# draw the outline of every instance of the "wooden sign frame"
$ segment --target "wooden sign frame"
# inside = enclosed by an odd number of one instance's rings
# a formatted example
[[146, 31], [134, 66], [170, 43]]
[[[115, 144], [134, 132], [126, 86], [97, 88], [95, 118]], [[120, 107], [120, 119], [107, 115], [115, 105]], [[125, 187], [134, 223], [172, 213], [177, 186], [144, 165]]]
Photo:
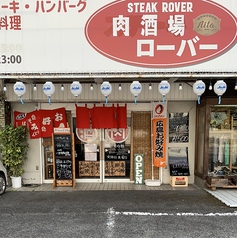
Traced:
[[[67, 132], [63, 131], [64, 132], [60, 131], [54, 130], [54, 132], [52, 135], [52, 140], [53, 160], [53, 181], [52, 188], [59, 187], [59, 186], [64, 187], [71, 187], [75, 188], [76, 187], [75, 170], [75, 159], [74, 138], [74, 134], [69, 132], [71, 131], [69, 129]], [[71, 147], [70, 145], [71, 153], [71, 154], [66, 156], [62, 155], [57, 155], [56, 152], [57, 152], [55, 149], [55, 136], [61, 136], [63, 140], [63, 138], [70, 136], [70, 141]], [[69, 162], [71, 159], [71, 168], [72, 176], [69, 180], [69, 178], [65, 179], [58, 179], [57, 168], [57, 164], [56, 159], [64, 161], [66, 160]]]

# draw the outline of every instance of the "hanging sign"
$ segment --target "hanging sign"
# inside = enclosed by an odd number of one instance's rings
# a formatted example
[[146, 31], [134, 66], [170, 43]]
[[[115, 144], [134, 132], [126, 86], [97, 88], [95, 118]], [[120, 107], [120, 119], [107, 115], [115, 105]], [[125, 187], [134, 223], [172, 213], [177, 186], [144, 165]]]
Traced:
[[153, 152], [153, 165], [156, 167], [166, 167], [166, 118], [162, 118], [156, 119], [157, 118], [153, 119], [152, 120], [152, 131], [153, 137], [152, 135], [152, 140], [153, 146], [152, 144]]

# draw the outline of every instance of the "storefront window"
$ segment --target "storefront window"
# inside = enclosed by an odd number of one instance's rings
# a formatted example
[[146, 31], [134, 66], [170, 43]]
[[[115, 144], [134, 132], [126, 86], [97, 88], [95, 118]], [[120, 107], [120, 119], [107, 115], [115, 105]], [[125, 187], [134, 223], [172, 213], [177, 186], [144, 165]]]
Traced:
[[235, 173], [237, 173], [237, 106], [225, 106], [210, 106], [210, 115], [209, 146], [208, 169], [208, 175], [225, 175]]

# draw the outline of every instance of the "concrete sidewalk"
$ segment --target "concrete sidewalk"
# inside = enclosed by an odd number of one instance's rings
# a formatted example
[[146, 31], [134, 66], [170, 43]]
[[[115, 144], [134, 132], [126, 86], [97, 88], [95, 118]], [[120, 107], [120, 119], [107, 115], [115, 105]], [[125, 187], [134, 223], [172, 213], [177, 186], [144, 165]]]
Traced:
[[52, 184], [44, 184], [27, 186], [23, 186], [19, 189], [15, 189], [11, 187], [7, 186], [7, 191], [77, 191], [92, 190], [96, 191], [101, 190], [159, 190], [189, 190], [193, 190], [200, 189], [197, 185], [193, 184], [191, 184], [187, 187], [172, 187], [171, 185], [167, 184], [163, 184], [160, 186], [134, 185], [136, 184], [130, 183], [76, 183], [76, 188], [68, 187], [60, 187], [52, 188]]

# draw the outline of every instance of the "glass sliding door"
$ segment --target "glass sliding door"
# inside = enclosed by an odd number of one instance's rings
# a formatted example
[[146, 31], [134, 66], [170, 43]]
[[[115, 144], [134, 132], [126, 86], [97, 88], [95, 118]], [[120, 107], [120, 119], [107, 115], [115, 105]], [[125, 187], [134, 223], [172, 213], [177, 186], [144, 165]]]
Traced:
[[76, 172], [76, 179], [89, 179], [98, 181], [102, 183], [109, 180], [116, 179], [128, 179], [130, 175], [130, 136], [129, 129], [93, 129], [89, 130], [85, 129], [75, 129], [75, 150]]

